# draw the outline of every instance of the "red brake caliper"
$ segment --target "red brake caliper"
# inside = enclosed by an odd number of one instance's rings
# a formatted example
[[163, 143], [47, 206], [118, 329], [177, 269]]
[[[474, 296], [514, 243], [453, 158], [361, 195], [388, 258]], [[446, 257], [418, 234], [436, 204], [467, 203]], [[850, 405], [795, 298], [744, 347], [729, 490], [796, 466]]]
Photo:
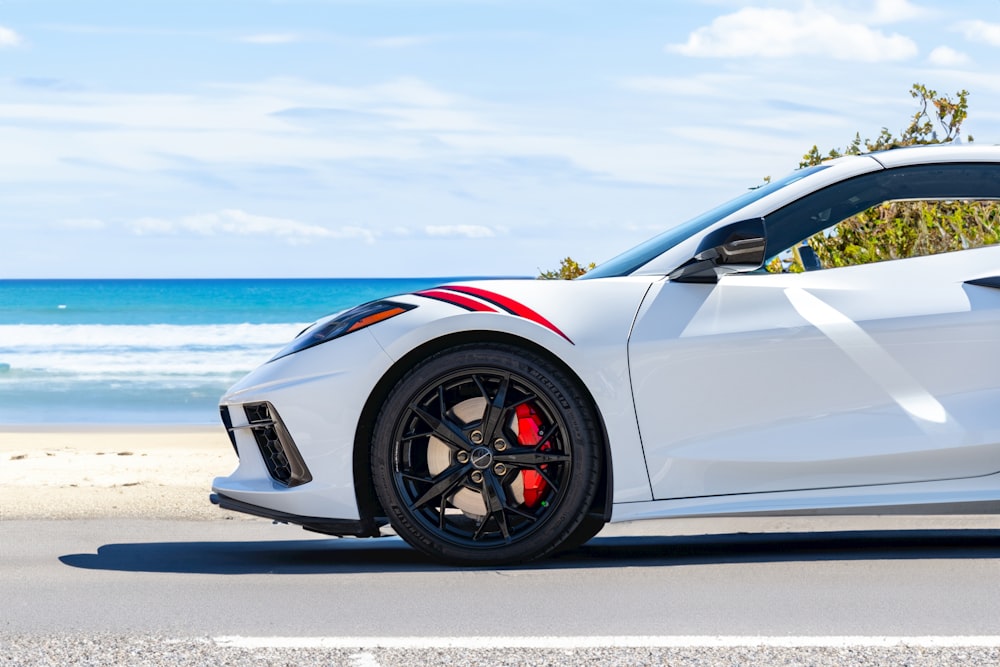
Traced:
[[[542, 425], [542, 420], [536, 412], [530, 405], [523, 404], [516, 407], [516, 415], [518, 423], [518, 443], [522, 446], [537, 446], [541, 440], [540, 429]], [[547, 484], [541, 474], [534, 470], [521, 470], [524, 493], [524, 505], [532, 508], [538, 505], [547, 488]], [[550, 449], [551, 445], [547, 443], [540, 448], [544, 451]]]

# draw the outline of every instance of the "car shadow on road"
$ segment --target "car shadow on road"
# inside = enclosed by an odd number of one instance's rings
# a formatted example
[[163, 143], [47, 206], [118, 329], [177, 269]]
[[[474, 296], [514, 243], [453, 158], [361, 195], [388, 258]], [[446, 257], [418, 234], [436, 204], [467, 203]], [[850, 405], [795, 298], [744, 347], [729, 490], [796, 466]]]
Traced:
[[[1000, 530], [917, 530], [786, 533], [741, 533], [687, 536], [598, 537], [579, 548], [515, 568], [522, 570], [629, 567], [663, 567], [693, 565], [768, 562], [950, 559], [1000, 559]], [[316, 574], [449, 571], [457, 568], [437, 564], [395, 537], [376, 540], [305, 538], [301, 540], [265, 541], [213, 541], [109, 544], [99, 547], [96, 554], [64, 554], [58, 560], [74, 568], [134, 572], [221, 574]], [[508, 568], [460, 568], [498, 570]]]

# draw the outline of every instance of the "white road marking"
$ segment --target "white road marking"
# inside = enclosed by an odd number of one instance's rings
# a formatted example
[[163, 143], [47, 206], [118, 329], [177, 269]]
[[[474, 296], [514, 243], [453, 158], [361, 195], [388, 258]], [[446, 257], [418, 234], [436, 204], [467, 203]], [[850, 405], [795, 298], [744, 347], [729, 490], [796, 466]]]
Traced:
[[607, 636], [557, 637], [552, 636], [520, 637], [256, 637], [226, 636], [214, 637], [217, 646], [252, 649], [265, 648], [388, 649], [482, 649], [527, 648], [565, 650], [599, 648], [742, 648], [765, 647], [793, 648], [898, 647], [904, 646], [929, 648], [980, 647], [991, 648], [1000, 646], [1000, 635], [988, 636]]
[[380, 665], [372, 654], [362, 652], [360, 653], [352, 654], [350, 657], [352, 667], [380, 667]]

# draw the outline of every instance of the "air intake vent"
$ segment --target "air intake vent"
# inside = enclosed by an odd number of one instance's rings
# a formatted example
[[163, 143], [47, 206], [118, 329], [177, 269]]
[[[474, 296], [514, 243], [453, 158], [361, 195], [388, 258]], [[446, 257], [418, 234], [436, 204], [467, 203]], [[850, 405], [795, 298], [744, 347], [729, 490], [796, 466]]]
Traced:
[[243, 406], [248, 420], [251, 425], [265, 423], [270, 423], [272, 420], [270, 416], [272, 409], [269, 403], [259, 403], [257, 404], [248, 404]]
[[270, 476], [279, 483], [289, 487], [297, 486], [311, 481], [312, 477], [295, 445], [272, 405], [267, 402], [243, 405], [250, 427]]
[[230, 440], [237, 457], [239, 457], [239, 453], [237, 445], [236, 439], [228, 406], [222, 405], [220, 408], [220, 417], [227, 431]]

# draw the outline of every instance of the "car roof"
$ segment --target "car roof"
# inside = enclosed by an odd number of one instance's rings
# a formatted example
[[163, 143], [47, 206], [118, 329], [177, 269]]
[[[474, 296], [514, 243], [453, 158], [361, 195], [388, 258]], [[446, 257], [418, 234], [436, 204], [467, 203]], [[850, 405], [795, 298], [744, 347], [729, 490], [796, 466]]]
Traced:
[[909, 146], [864, 154], [875, 159], [886, 168], [890, 168], [918, 164], [954, 162], [1000, 162], [1000, 146], [994, 145], [973, 145], [955, 143]]

